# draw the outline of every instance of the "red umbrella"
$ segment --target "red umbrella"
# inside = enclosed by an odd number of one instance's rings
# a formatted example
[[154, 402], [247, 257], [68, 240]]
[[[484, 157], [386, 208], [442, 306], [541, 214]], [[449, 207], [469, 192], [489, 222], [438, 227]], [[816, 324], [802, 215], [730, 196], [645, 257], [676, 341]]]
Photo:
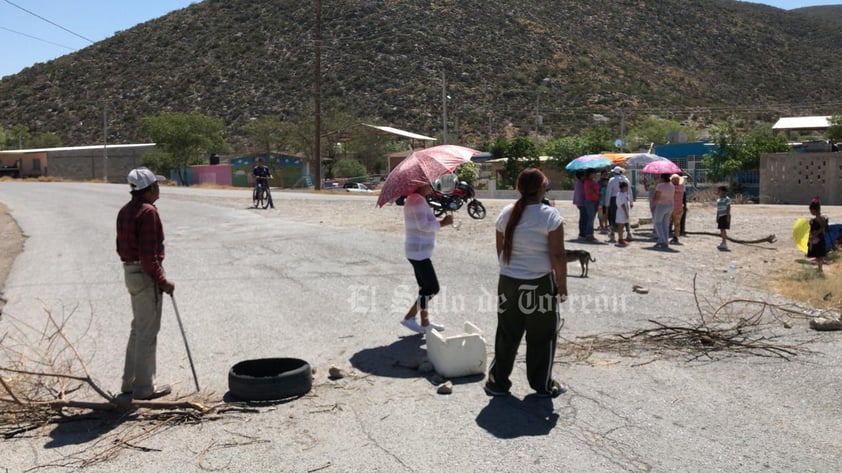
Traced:
[[676, 174], [684, 172], [679, 166], [667, 159], [658, 159], [647, 164], [642, 168], [642, 172], [653, 174]]
[[470, 148], [454, 145], [440, 145], [434, 147], [417, 150], [398, 164], [389, 174], [381, 189], [377, 203], [380, 207], [395, 200], [401, 196], [410, 194], [421, 185], [430, 184], [438, 177], [450, 173], [461, 164], [469, 162], [471, 157], [480, 152]]

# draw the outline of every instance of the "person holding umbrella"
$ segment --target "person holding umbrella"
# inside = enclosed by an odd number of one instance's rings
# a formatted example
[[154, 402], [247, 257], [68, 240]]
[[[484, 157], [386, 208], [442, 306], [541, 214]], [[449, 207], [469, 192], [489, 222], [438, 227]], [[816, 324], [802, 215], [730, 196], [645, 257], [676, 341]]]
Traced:
[[657, 238], [656, 248], [661, 248], [665, 249], [669, 248], [669, 225], [671, 220], [674, 207], [674, 195], [675, 189], [670, 179], [671, 174], [661, 174], [661, 182], [657, 185], [650, 208], [653, 216], [653, 226], [655, 235]]
[[175, 285], [166, 278], [162, 265], [165, 256], [164, 247], [164, 236], [161, 221], [154, 203], [158, 200], [160, 193], [157, 176], [146, 167], [131, 170], [128, 176], [132, 198], [119, 212], [116, 221], [116, 250], [123, 263], [125, 284], [131, 297], [133, 316], [130, 333], [126, 349], [121, 391], [137, 400], [151, 400], [170, 394], [171, 389], [169, 385], [155, 386], [157, 337], [160, 327], [162, 312], [162, 293], [173, 294]]
[[529, 168], [521, 172], [517, 179], [518, 201], [505, 207], [496, 221], [496, 247], [499, 264], [497, 327], [495, 341], [495, 356], [489, 368], [485, 391], [490, 396], [507, 396], [512, 383], [510, 378], [521, 340], [526, 333], [526, 371], [530, 387], [535, 390], [538, 396], [555, 397], [567, 391], [567, 387], [552, 378], [552, 369], [560, 320], [557, 305], [567, 300], [566, 271], [563, 220], [557, 209], [542, 203], [548, 182], [546, 177], [539, 169]]
[[[444, 175], [452, 173], [459, 165], [470, 161], [471, 157], [477, 155], [480, 151], [457, 145], [440, 145], [434, 147], [417, 150], [398, 164], [388, 175], [383, 185], [376, 205], [380, 207], [397, 199], [402, 196], [407, 196], [404, 201], [404, 215], [406, 236], [405, 245], [405, 254], [412, 265], [419, 288], [418, 298], [409, 309], [401, 323], [411, 330], [420, 333], [431, 329], [444, 330], [444, 326], [430, 322], [428, 311], [428, 302], [439, 290], [439, 284], [431, 260], [438, 230], [442, 227], [453, 223], [452, 215], [445, 216], [441, 221], [437, 220], [425, 197], [432, 192], [431, 182]], [[416, 321], [416, 317], [420, 312], [421, 324]]]
[[[440, 221], [436, 219], [432, 209], [427, 203], [426, 196], [432, 192], [432, 185], [428, 183], [422, 183], [414, 191], [406, 197], [404, 205], [405, 235], [405, 254], [412, 266], [419, 289], [418, 296], [401, 322], [404, 326], [417, 333], [423, 333], [427, 330], [435, 329], [442, 331], [446, 328], [442, 325], [434, 323], [429, 319], [428, 306], [429, 300], [439, 292], [439, 283], [431, 259], [434, 248], [438, 230], [442, 227], [452, 224], [453, 216], [448, 214]], [[420, 311], [421, 324], [416, 321], [416, 317]]]

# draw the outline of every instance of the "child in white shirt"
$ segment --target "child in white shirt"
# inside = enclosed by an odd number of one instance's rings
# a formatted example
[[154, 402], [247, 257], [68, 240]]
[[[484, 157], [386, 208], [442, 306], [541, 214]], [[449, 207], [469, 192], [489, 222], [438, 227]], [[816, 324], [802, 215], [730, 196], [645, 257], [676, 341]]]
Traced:
[[616, 204], [617, 208], [616, 219], [618, 238], [617, 246], [625, 247], [629, 245], [629, 242], [623, 238], [623, 230], [630, 221], [630, 213], [631, 203], [629, 191], [629, 187], [627, 182], [620, 182], [619, 187], [619, 191], [616, 197]]

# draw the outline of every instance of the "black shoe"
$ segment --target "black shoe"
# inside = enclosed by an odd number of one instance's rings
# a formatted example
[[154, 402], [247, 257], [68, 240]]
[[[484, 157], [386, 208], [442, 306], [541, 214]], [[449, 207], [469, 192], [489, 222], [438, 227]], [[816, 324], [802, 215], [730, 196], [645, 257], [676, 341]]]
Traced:
[[154, 389], [150, 394], [145, 395], [141, 396], [135, 395], [133, 397], [134, 400], [151, 400], [155, 399], [169, 395], [172, 391], [170, 385], [164, 385]]
[[545, 397], [556, 398], [568, 391], [568, 385], [559, 383], [553, 379], [551, 388], [549, 392], [537, 392], [536, 395], [538, 397]]
[[488, 383], [484, 384], [484, 391], [488, 396], [497, 397], [502, 397], [509, 396], [511, 392], [502, 390]]

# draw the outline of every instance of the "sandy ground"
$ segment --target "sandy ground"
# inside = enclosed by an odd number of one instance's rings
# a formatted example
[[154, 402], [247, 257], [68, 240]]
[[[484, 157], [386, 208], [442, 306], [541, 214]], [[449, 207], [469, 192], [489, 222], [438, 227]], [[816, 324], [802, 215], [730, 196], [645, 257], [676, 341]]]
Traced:
[[[571, 394], [558, 401], [559, 427], [527, 439], [512, 439], [487, 420], [499, 417], [516, 423], [525, 401], [516, 400], [512, 410], [487, 401], [476, 385], [457, 386], [457, 394], [444, 403], [423, 378], [390, 378], [376, 372], [361, 371], [340, 387], [323, 380], [312, 398], [267, 409], [266, 421], [208, 423], [203, 428], [166, 432], [148, 444], [167, 453], [142, 458], [129, 453], [118, 460], [125, 470], [144, 462], [143, 471], [163, 471], [177, 459], [193, 460], [197, 451], [174, 451], [167, 442], [200, 447], [218, 439], [272, 439], [265, 447], [244, 445], [239, 453], [255, 471], [271, 471], [264, 458], [302, 461], [298, 468], [283, 471], [320, 471], [334, 459], [348, 471], [396, 471], [405, 457], [414, 471], [433, 471], [419, 465], [433, 461], [406, 448], [396, 438], [405, 436], [407, 425], [416, 425], [424, 432], [434, 430], [426, 408], [480, 434], [460, 442], [461, 452], [450, 452], [463, 463], [448, 467], [467, 471], [493, 469], [495, 457], [471, 456], [471, 446], [485, 444], [477, 451], [539, 452], [552, 449], [549, 459], [596, 465], [602, 457], [617, 464], [589, 471], [839, 471], [831, 452], [839, 445], [831, 438], [835, 421], [824, 422], [817, 416], [797, 417], [804, 412], [836, 413], [835, 407], [799, 407], [811, 396], [833, 402], [838, 371], [831, 365], [839, 352], [829, 348], [838, 339], [810, 335], [819, 348], [831, 356], [810, 358], [809, 373], [801, 372], [805, 364], [731, 360], [679, 369], [672, 363], [638, 363], [632, 371], [611, 353], [597, 354], [586, 364], [561, 360], [559, 370], [571, 384]], [[770, 282], [782, 271], [810, 266], [789, 238], [794, 219], [808, 216], [805, 206], [734, 205], [732, 236], [749, 241], [777, 234], [776, 242], [753, 245], [732, 244], [729, 253], [717, 250], [718, 236], [690, 235], [673, 251], [655, 251], [649, 237], [651, 225], [642, 225], [632, 246], [623, 249], [609, 244], [586, 244], [573, 241], [577, 224], [576, 210], [568, 200], [556, 202], [565, 220], [568, 248], [588, 249], [597, 260], [590, 265], [590, 279], [578, 280], [578, 265], [569, 265], [571, 296], [603, 283], [629, 293], [634, 283], [653, 288], [651, 295], [635, 296], [640, 303], [664, 307], [665, 317], [671, 308], [662, 288], [689, 293], [695, 274], [706, 291], [717, 282], [746, 289], [751, 298], [776, 298]], [[401, 207], [375, 208], [373, 196], [320, 199], [294, 192], [277, 191], [275, 210], [249, 210], [283, 221], [321, 224], [325, 231], [345, 231], [351, 239], [357, 228], [398, 235], [404, 231]], [[489, 210], [485, 221], [472, 220], [462, 209], [455, 215], [460, 229], [443, 228], [434, 260], [446, 259], [448, 250], [460, 253], [459, 262], [494, 254], [493, 221], [508, 200], [483, 200]], [[405, 346], [406, 337], [378, 348], [365, 341], [363, 349], [350, 356], [357, 342], [342, 338], [327, 350], [311, 349], [321, 374], [332, 363], [367, 356], [392, 356], [396, 346]], [[570, 337], [608, 328], [613, 331], [641, 327], [634, 313], [596, 318], [568, 317], [564, 335]], [[24, 241], [16, 225], [0, 208], [0, 229], [3, 233], [0, 274], [5, 277]], [[716, 232], [713, 205], [692, 204], [687, 225], [690, 232]], [[29, 461], [30, 451], [41, 460], [69, 452], [42, 448], [40, 437], [7, 446], [18, 449], [22, 461]], [[735, 457], [750, 458], [768, 444], [781, 451], [766, 468], [737, 468]], [[213, 193], [214, 207], [245, 209], [241, 191]], [[52, 437], [76, 441], [88, 438], [84, 431], [66, 431], [52, 429]], [[445, 452], [432, 439], [411, 439], [424, 451]], [[208, 196], [177, 193], [167, 198], [207, 202]], [[224, 354], [206, 353], [206, 365], [230, 361]], [[842, 221], [842, 207], [824, 209], [833, 223]], [[650, 468], [621, 465], [640, 459], [662, 467]], [[397, 466], [390, 470], [367, 468], [369, 460]], [[633, 219], [649, 216], [645, 204], [633, 209]], [[220, 465], [230, 461], [231, 449], [218, 451]], [[718, 469], [713, 465], [724, 456], [732, 468]], [[773, 380], [779, 377], [788, 381], [779, 385], [798, 392], [782, 392]], [[533, 433], [533, 414], [520, 429]], [[104, 464], [92, 471], [112, 471], [116, 464]], [[675, 457], [694, 461], [680, 469]], [[737, 268], [733, 282], [727, 276], [731, 263]], [[801, 451], [813, 441], [821, 444], [808, 453]], [[249, 437], [235, 437], [230, 428], [241, 430]], [[682, 307], [679, 316], [692, 315], [690, 308]], [[487, 461], [468, 469], [466, 462]], [[169, 368], [185, 374], [185, 366]], [[671, 452], [677, 444], [687, 451]], [[792, 339], [806, 338], [801, 330]], [[524, 469], [537, 471], [538, 463]], [[474, 408], [485, 405], [478, 414]]]
[[[677, 274], [700, 273], [709, 277], [726, 279], [732, 262], [735, 267], [735, 278], [739, 284], [769, 291], [769, 282], [785, 271], [796, 269], [805, 263], [803, 253], [797, 250], [791, 238], [792, 225], [796, 218], [810, 218], [805, 206], [757, 205], [732, 205], [732, 226], [729, 237], [747, 241], [761, 239], [771, 235], [777, 236], [775, 243], [742, 244], [730, 243], [730, 252], [718, 251], [718, 236], [692, 234], [696, 232], [718, 233], [715, 223], [715, 207], [711, 204], [690, 204], [686, 227], [690, 235], [682, 239], [682, 246], [675, 246], [668, 252], [654, 250], [651, 238], [652, 225], [643, 224], [635, 230], [637, 237], [628, 248], [620, 248], [607, 243], [607, 235], [597, 235], [602, 242], [597, 244], [575, 241], [578, 217], [575, 207], [568, 201], [556, 201], [557, 206], [565, 219], [567, 248], [588, 250], [597, 261], [591, 264], [590, 276], [608, 272], [633, 278], [643, 284], [669, 284]], [[360, 205], [356, 200], [333, 201], [329, 206], [319, 201], [297, 198], [294, 192], [282, 192], [285, 203], [279, 210], [287, 219], [307, 223], [329, 223], [338, 227], [358, 228], [393, 233], [403, 233], [403, 219], [399, 208], [390, 205], [380, 209]], [[438, 235], [441, 241], [458, 240], [461, 247], [471, 251], [494, 251], [494, 234], [488, 230], [488, 221], [494, 219], [509, 200], [484, 200], [489, 215], [483, 221], [472, 220], [462, 209], [456, 215], [458, 230], [447, 228]], [[5, 205], [0, 203], [0, 286], [4, 283], [17, 255], [23, 248], [24, 238], [14, 220], [7, 214]], [[632, 222], [649, 217], [645, 202], [638, 202], [632, 213]], [[825, 207], [822, 212], [829, 215], [831, 223], [842, 221], [842, 207]], [[571, 263], [568, 274], [575, 276], [579, 274], [579, 267]], [[648, 251], [648, 258], [634, 258], [640, 251]], [[232, 199], [230, 205], [241, 206], [241, 199]], [[828, 265], [824, 271], [831, 273], [836, 269]], [[665, 255], [663, 259], [656, 259], [656, 255]]]
[[[603, 243], [593, 244], [576, 241], [578, 212], [571, 202], [558, 200], [556, 204], [565, 219], [566, 248], [589, 250], [598, 261], [591, 263], [590, 276], [609, 273], [623, 275], [645, 284], [670, 284], [679, 275], [698, 273], [708, 277], [726, 279], [731, 262], [735, 265], [735, 277], [739, 284], [768, 291], [770, 280], [787, 271], [798, 270], [805, 264], [804, 255], [795, 247], [791, 235], [792, 227], [796, 218], [810, 218], [807, 206], [745, 204], [732, 206], [732, 227], [728, 236], [739, 240], [752, 241], [775, 235], [775, 243], [741, 244], [730, 242], [730, 251], [720, 251], [716, 248], [720, 241], [718, 236], [694, 234], [700, 232], [717, 234], [714, 203], [693, 203], [689, 206], [686, 228], [690, 235], [681, 239], [682, 246], [673, 246], [670, 251], [658, 251], [653, 248], [651, 224], [639, 225], [637, 239], [626, 249], [607, 243], [608, 235], [596, 235]], [[334, 225], [398, 233], [403, 233], [402, 213], [394, 205], [379, 209], [367, 209], [352, 201], [335, 202], [328, 206], [299, 199], [294, 205], [284, 205], [279, 211], [292, 220], [310, 223], [330, 223]], [[456, 213], [456, 221], [461, 223], [459, 230], [445, 229], [439, 234], [440, 241], [459, 240], [459, 246], [467, 251], [494, 252], [494, 232], [489, 230], [489, 221], [493, 221], [509, 200], [483, 200], [489, 214], [483, 221], [472, 220], [463, 209]], [[646, 202], [638, 202], [632, 211], [632, 221], [650, 217]], [[829, 215], [831, 223], [842, 221], [842, 207], [823, 207], [823, 213]], [[568, 270], [571, 276], [579, 276], [579, 267], [571, 263]], [[831, 274], [835, 269], [828, 265], [824, 270]]]

